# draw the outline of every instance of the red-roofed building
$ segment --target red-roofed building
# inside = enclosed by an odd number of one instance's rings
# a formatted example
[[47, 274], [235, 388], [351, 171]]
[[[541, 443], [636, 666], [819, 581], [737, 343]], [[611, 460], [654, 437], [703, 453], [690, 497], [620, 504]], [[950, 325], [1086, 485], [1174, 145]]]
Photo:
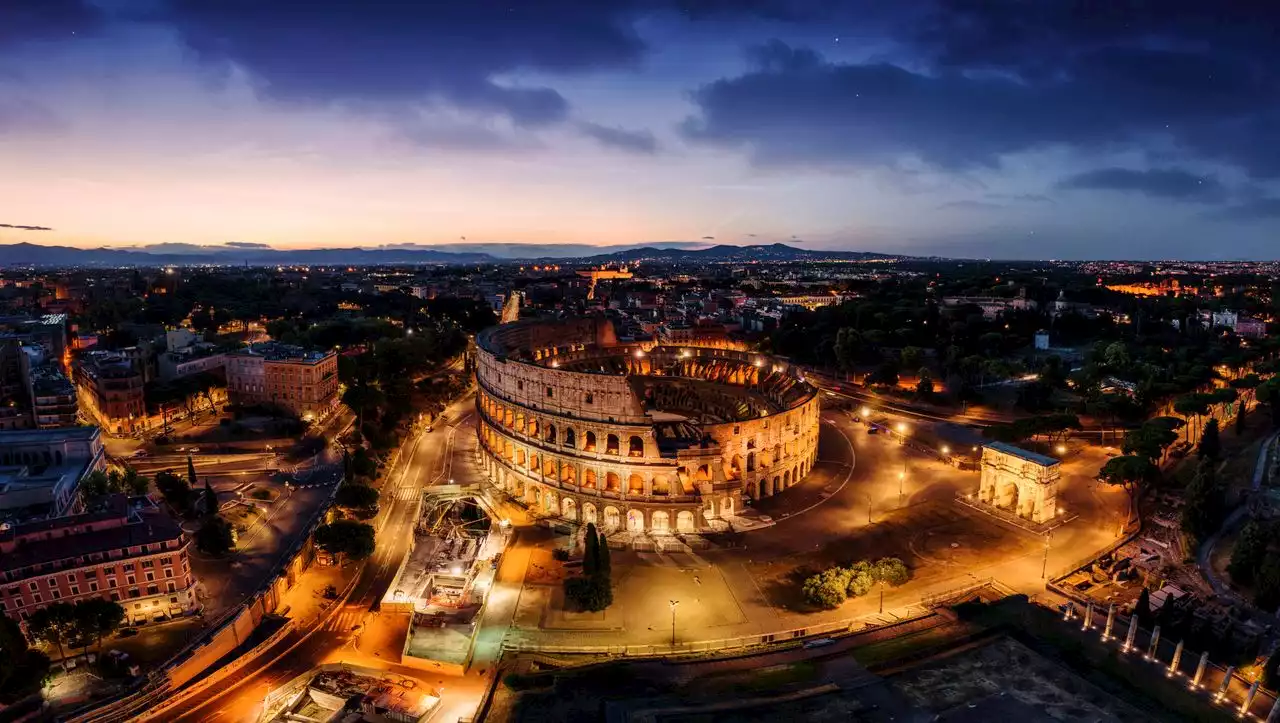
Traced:
[[98, 596], [118, 602], [124, 607], [129, 625], [191, 614], [199, 608], [194, 589], [196, 583], [188, 558], [189, 540], [177, 523], [145, 498], [127, 498], [123, 495], [112, 495], [96, 508], [84, 513], [9, 526], [0, 531], [0, 613], [25, 621], [32, 612], [54, 602], [72, 602]]

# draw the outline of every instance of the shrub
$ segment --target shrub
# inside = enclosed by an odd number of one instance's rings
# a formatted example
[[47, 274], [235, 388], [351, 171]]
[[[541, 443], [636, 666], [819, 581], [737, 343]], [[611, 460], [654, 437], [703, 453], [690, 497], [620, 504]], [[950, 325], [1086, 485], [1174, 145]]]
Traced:
[[836, 608], [848, 598], [849, 578], [849, 571], [843, 568], [836, 567], [824, 571], [806, 579], [803, 585], [802, 592], [806, 601], [813, 606], [831, 609]]
[[552, 555], [553, 559], [562, 562], [567, 562], [570, 558], [570, 551], [565, 548], [557, 548], [553, 550]]

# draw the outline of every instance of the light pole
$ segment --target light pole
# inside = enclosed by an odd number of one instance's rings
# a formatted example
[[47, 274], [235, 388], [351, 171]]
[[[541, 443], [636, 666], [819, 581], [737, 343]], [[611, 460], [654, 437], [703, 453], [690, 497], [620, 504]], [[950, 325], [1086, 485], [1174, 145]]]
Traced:
[[906, 475], [905, 464], [904, 467], [898, 474], [899, 486], [899, 507], [902, 507], [904, 502], [904, 483]]
[[676, 641], [675, 635], [676, 633], [676, 609], [680, 601], [674, 599], [669, 601], [672, 619], [671, 647], [674, 648]]
[[1052, 536], [1052, 529], [1046, 535], [1044, 557], [1042, 568], [1042, 579], [1047, 578], [1047, 563], [1048, 561]]

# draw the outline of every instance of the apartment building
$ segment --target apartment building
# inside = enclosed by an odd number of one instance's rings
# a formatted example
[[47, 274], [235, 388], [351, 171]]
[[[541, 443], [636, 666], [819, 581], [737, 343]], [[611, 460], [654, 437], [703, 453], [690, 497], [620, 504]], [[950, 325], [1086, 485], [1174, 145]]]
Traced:
[[109, 432], [117, 434], [130, 434], [141, 430], [146, 422], [144, 391], [144, 378], [131, 360], [114, 352], [102, 352], [88, 351], [79, 356], [73, 366], [73, 376], [81, 411]]
[[337, 353], [330, 351], [314, 351], [274, 342], [261, 342], [227, 354], [225, 364], [228, 400], [233, 404], [275, 406], [306, 421], [323, 417], [338, 405]]
[[73, 602], [93, 597], [103, 597], [120, 603], [125, 608], [128, 623], [135, 625], [194, 613], [199, 606], [194, 590], [196, 582], [188, 558], [189, 540], [179, 526], [147, 499], [112, 495], [91, 512], [10, 526], [0, 531], [0, 613], [24, 622], [34, 611], [54, 602]]
[[88, 473], [105, 468], [105, 454], [101, 430], [96, 427], [68, 427], [56, 429], [10, 431], [0, 432], [0, 521], [22, 521], [62, 515], [75, 510], [79, 483]]

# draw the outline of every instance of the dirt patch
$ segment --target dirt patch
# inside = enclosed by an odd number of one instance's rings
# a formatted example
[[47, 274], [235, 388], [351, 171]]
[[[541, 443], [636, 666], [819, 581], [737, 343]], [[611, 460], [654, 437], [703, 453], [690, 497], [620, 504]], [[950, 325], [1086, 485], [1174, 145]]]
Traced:
[[950, 656], [944, 660], [891, 677], [890, 681], [916, 705], [939, 712], [996, 695], [1008, 695], [1043, 712], [1046, 717], [1058, 721], [1101, 721], [1140, 720], [1146, 718], [1141, 712], [1126, 703], [1111, 696], [1053, 663], [1020, 643], [1009, 638], [1001, 638], [992, 643]]

